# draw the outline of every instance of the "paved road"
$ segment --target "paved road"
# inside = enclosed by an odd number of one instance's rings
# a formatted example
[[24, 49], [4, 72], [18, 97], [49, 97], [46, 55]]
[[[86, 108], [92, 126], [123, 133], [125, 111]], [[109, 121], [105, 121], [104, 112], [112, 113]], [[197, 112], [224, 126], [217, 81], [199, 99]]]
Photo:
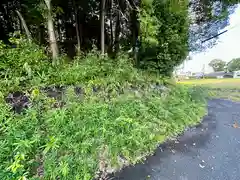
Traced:
[[117, 180], [147, 180], [145, 179], [154, 180], [240, 180], [240, 129], [233, 126], [237, 121], [240, 125], [240, 104], [225, 100], [213, 100], [209, 102], [208, 109], [208, 114], [204, 119], [201, 125], [195, 128], [189, 130], [175, 141], [165, 143], [158, 148], [155, 154], [147, 159], [143, 164], [139, 164], [134, 167], [130, 167], [117, 174], [114, 179]]

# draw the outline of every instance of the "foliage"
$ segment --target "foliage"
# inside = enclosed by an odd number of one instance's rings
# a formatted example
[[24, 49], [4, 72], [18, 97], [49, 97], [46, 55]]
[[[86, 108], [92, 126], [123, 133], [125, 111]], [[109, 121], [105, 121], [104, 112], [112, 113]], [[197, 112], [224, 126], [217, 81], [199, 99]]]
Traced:
[[[100, 7], [99, 1], [93, 0], [87, 1], [73, 0], [75, 1], [54, 0], [52, 3], [53, 16], [55, 20], [55, 26], [59, 36], [58, 43], [65, 41], [64, 48], [67, 51], [67, 42], [70, 43], [69, 40], [76, 38], [77, 34], [74, 30], [74, 25], [76, 21], [82, 26], [78, 29], [81, 30], [81, 49], [83, 50], [91, 48], [94, 43], [93, 40], [99, 45], [99, 40], [98, 33], [100, 33], [100, 25], [96, 17]], [[228, 25], [229, 16], [233, 11], [239, 1], [237, 0], [207, 0], [203, 1], [197, 0], [191, 0], [189, 4], [189, 9], [191, 20], [191, 26], [189, 36], [189, 42], [192, 50], [202, 50], [204, 46], [212, 45], [215, 42], [211, 42], [201, 45], [201, 40], [203, 40], [217, 34], [222, 29]], [[1, 29], [0, 39], [5, 40], [9, 39], [8, 33], [23, 30], [15, 12], [17, 10], [21, 12], [29, 28], [35, 39], [42, 43], [47, 41], [46, 34], [45, 19], [46, 15], [44, 10], [43, 1], [38, 0], [34, 1], [24, 0], [1, 0], [0, 9], [3, 19], [0, 23]], [[140, 4], [139, 0], [118, 1], [114, 0], [106, 4], [106, 20], [105, 27], [106, 43], [110, 46], [118, 44], [118, 38], [112, 38], [112, 29], [114, 34], [116, 33], [115, 28], [118, 22], [118, 15], [120, 18], [120, 23], [124, 26], [117, 29], [125, 35], [120, 37], [122, 47], [127, 42], [131, 42], [132, 23], [132, 12], [135, 8], [142, 12], [153, 8], [152, 3], [153, 0], [142, 0]], [[78, 42], [71, 42], [71, 45], [76, 45]], [[142, 25], [140, 32], [145, 31]], [[154, 17], [149, 19], [150, 21], [154, 21]], [[179, 1], [174, 1], [176, 5]], [[111, 21], [112, 25], [107, 24]], [[75, 18], [77, 14], [79, 18]], [[61, 32], [66, 32], [65, 34]]]
[[14, 91], [23, 89], [25, 90], [37, 87], [42, 87], [52, 85], [58, 86], [73, 85], [86, 84], [97, 81], [101, 83], [116, 82], [122, 83], [126, 81], [138, 83], [143, 81], [148, 78], [149, 80], [153, 79], [151, 76], [155, 77], [154, 73], [150, 76], [148, 72], [139, 71], [132, 66], [131, 60], [128, 56], [119, 54], [116, 59], [112, 59], [106, 56], [102, 56], [95, 50], [85, 55], [79, 56], [70, 62], [67, 58], [63, 56], [58, 60], [59, 64], [53, 67], [48, 58], [44, 53], [42, 48], [33, 43], [23, 38], [12, 38], [11, 41], [15, 47], [13, 48], [2, 43], [0, 47], [1, 69], [2, 81], [0, 82], [2, 87], [1, 91], [4, 92]]
[[45, 54], [42, 48], [32, 42], [30, 42], [23, 37], [18, 38], [16, 33], [9, 41], [11, 42], [12, 46], [6, 45], [0, 42], [0, 73], [2, 79], [0, 83], [2, 88], [6, 87], [10, 90], [17, 90], [16, 88], [19, 86], [27, 86], [30, 80], [34, 78], [39, 77], [45, 74], [48, 69], [46, 68], [52, 67], [48, 58]]
[[234, 58], [236, 59], [232, 59], [227, 65], [228, 72], [229, 70], [231, 72], [240, 70], [240, 58]]
[[189, 24], [188, 17], [188, 1], [180, 1], [182, 2], [175, 1], [171, 1], [167, 0], [163, 1], [155, 0], [154, 3], [154, 12], [156, 17], [160, 24], [157, 33], [157, 38], [159, 46], [157, 48], [157, 68], [161, 74], [170, 75], [173, 71], [174, 67], [180, 65], [186, 57], [188, 53], [188, 22]]
[[207, 50], [205, 49], [212, 48], [218, 41], [218, 36], [204, 42], [205, 40], [215, 36], [222, 30], [227, 26], [229, 25], [229, 18], [232, 13], [233, 13], [239, 2], [238, 0], [220, 0], [222, 1], [210, 0], [203, 1], [197, 0], [191, 0], [189, 6], [190, 17], [191, 23], [189, 33], [189, 42], [190, 50], [194, 52], [199, 52]]
[[[42, 94], [38, 94], [32, 97], [32, 107], [24, 113], [18, 115], [12, 113], [4, 103], [1, 104], [1, 114], [2, 120], [0, 144], [1, 157], [0, 174], [1, 179], [12, 179], [42, 177], [45, 179], [92, 179], [98, 170], [107, 171], [120, 168], [122, 165], [120, 158], [124, 158], [127, 163], [136, 163], [140, 158], [152, 152], [160, 142], [163, 142], [168, 136], [174, 136], [178, 133], [182, 132], [186, 126], [192, 125], [196, 124], [204, 113], [204, 109], [203, 101], [199, 99], [199, 92], [195, 90], [189, 92], [188, 88], [182, 87], [174, 88], [167, 97], [161, 97], [159, 92], [155, 92], [151, 89], [137, 90], [137, 92], [125, 92], [124, 94], [118, 95], [111, 93], [112, 97], [109, 102], [101, 98], [103, 92], [95, 95], [91, 93], [82, 98], [74, 93], [74, 89], [69, 86], [64, 97], [65, 101], [65, 105], [60, 108], [52, 108], [53, 100], [47, 97]], [[101, 162], [106, 165], [101, 167]]]
[[[133, 0], [121, 1], [114, 0], [105, 2], [104, 13], [105, 23], [102, 24], [104, 32], [104, 45], [105, 53], [112, 57], [117, 57], [118, 52], [135, 52], [131, 54], [137, 66], [146, 69], [153, 71], [157, 71], [163, 75], [168, 75], [172, 73], [173, 68], [182, 62], [189, 50], [194, 51], [202, 51], [202, 40], [215, 35], [228, 24], [229, 15], [232, 13], [238, 1], [234, 0], [218, 1], [208, 0], [204, 1], [194, 0], [174, 1], [166, 0], [162, 1], [158, 0]], [[8, 38], [12, 32], [19, 31], [24, 35], [24, 30], [17, 14], [16, 11], [20, 13], [24, 20], [31, 34], [31, 36], [37, 44], [44, 45], [51, 44], [51, 52], [49, 47], [46, 50], [55, 54], [54, 57], [58, 55], [58, 46], [62, 54], [65, 53], [72, 58], [81, 51], [87, 54], [95, 45], [100, 51], [101, 43], [101, 25], [99, 16], [100, 8], [100, 1], [93, 0], [87, 1], [73, 0], [69, 1], [59, 0], [52, 0], [51, 3], [52, 8], [51, 13], [47, 15], [46, 11], [46, 7], [43, 0], [30, 1], [28, 0], [2, 0], [0, 6], [0, 12], [2, 19], [0, 22], [0, 39], [9, 44]], [[51, 40], [47, 35], [48, 33], [46, 21], [53, 20], [53, 26], [49, 32], [56, 32], [56, 40], [54, 40], [54, 33], [51, 33]], [[204, 44], [203, 46], [209, 47], [217, 41], [215, 39]]]
[[[3, 82], [11, 82], [11, 84], [1, 82], [0, 97], [0, 115], [1, 119], [0, 134], [0, 179], [79, 179], [89, 180], [116, 170], [127, 164], [134, 164], [147, 155], [152, 153], [159, 143], [184, 131], [184, 127], [196, 124], [205, 113], [205, 100], [202, 89], [190, 89], [183, 86], [177, 86], [170, 80], [161, 79], [155, 74], [151, 74], [146, 71], [137, 70], [130, 62], [129, 57], [122, 55], [114, 60], [94, 52], [77, 57], [71, 62], [66, 63], [64, 56], [60, 65], [52, 67], [47, 58], [39, 47], [28, 41], [22, 41], [19, 45], [15, 39], [16, 48], [10, 48], [1, 43], [1, 55], [5, 63], [3, 64], [9, 71]], [[28, 63], [31, 70], [30, 75], [23, 67], [24, 63]], [[24, 85], [16, 82], [15, 78], [23, 78]], [[15, 111], [18, 106], [21, 111]], [[11, 69], [11, 65], [17, 67]], [[7, 73], [3, 69], [1, 73]], [[15, 57], [20, 61], [15, 61]]]
[[224, 71], [226, 63], [226, 62], [220, 59], [213, 59], [209, 64], [209, 66], [211, 66], [215, 72], [220, 71]]
[[127, 79], [132, 81], [137, 80], [138, 71], [129, 63], [129, 59], [127, 56], [119, 55], [118, 58], [113, 60], [107, 57], [108, 56], [103, 57], [99, 54], [94, 52], [90, 53], [84, 57], [76, 57], [72, 63], [67, 64], [63, 64], [60, 71], [56, 71], [53, 75], [54, 75], [53, 82], [49, 82], [56, 84], [61, 84], [72, 85], [77, 84], [88, 83], [89, 81], [93, 81], [98, 78], [99, 79], [112, 79], [113, 83], [114, 81], [119, 82]]
[[154, 12], [153, 1], [154, 0], [146, 0], [142, 2], [142, 6], [141, 10], [139, 14], [141, 34], [140, 33], [141, 42], [139, 54], [140, 66], [143, 69], [147, 69], [147, 71], [156, 71], [157, 64], [157, 59], [158, 49], [157, 49], [159, 45], [157, 37], [158, 29], [161, 24], [160, 23], [156, 17]]
[[139, 13], [140, 17], [140, 22], [141, 36], [141, 40], [142, 46], [150, 46], [154, 44], [158, 44], [157, 37], [157, 31], [160, 24], [160, 23], [156, 17], [157, 16], [154, 16], [153, 0], [148, 1], [146, 0], [144, 2], [143, 0], [141, 12]]
[[140, 11], [141, 37], [141, 47], [139, 55], [141, 59], [141, 67], [150, 70], [154, 70], [163, 75], [170, 76], [174, 68], [183, 62], [186, 57], [188, 53], [188, 24], [189, 26], [187, 6], [188, 2], [183, 0], [180, 5], [173, 1], [160, 1], [156, 0], [152, 1], [143, 1], [142, 7], [142, 11]]

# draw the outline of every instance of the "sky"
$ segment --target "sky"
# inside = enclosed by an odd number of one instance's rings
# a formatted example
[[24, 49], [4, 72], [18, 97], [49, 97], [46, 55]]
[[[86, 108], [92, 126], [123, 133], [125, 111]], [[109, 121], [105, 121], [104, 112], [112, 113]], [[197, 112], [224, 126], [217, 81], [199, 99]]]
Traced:
[[211, 72], [212, 68], [208, 66], [208, 65], [211, 60], [219, 58], [227, 62], [234, 58], [240, 57], [240, 6], [239, 4], [235, 11], [230, 17], [230, 24], [224, 29], [229, 29], [229, 31], [224, 34], [219, 36], [219, 41], [217, 45], [210, 49], [205, 52], [200, 53], [192, 56], [192, 60], [186, 61], [184, 67], [183, 71], [185, 72], [189, 71], [194, 72], [201, 72], [204, 66], [205, 72]]

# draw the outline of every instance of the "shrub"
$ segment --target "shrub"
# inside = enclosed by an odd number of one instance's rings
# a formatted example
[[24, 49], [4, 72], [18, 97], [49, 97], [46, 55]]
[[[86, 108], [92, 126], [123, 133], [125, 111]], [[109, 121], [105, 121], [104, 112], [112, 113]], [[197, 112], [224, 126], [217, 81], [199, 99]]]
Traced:
[[14, 37], [10, 39], [12, 46], [8, 46], [0, 42], [0, 69], [1, 83], [1, 87], [5, 87], [9, 90], [15, 90], [21, 86], [26, 86], [30, 83], [28, 81], [32, 79], [42, 75], [42, 74], [46, 73], [47, 68], [49, 68], [50, 64], [47, 57], [42, 49], [37, 45], [32, 42], [30, 42], [22, 37], [18, 38]]

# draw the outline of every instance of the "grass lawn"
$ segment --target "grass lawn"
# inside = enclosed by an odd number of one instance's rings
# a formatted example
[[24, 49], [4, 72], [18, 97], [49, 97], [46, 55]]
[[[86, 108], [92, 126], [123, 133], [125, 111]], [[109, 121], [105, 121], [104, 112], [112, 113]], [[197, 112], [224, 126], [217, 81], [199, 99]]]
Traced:
[[233, 79], [228, 78], [226, 79], [199, 79], [189, 80], [179, 81], [178, 84], [183, 84], [189, 86], [199, 86], [207, 88], [209, 91], [211, 96], [215, 98], [221, 98], [228, 99], [236, 101], [240, 101], [240, 79]]
[[233, 79], [228, 78], [226, 79], [202, 79], [186, 80], [177, 82], [180, 84], [193, 85], [199, 85], [211, 88], [219, 88], [236, 89], [240, 89], [240, 79]]

